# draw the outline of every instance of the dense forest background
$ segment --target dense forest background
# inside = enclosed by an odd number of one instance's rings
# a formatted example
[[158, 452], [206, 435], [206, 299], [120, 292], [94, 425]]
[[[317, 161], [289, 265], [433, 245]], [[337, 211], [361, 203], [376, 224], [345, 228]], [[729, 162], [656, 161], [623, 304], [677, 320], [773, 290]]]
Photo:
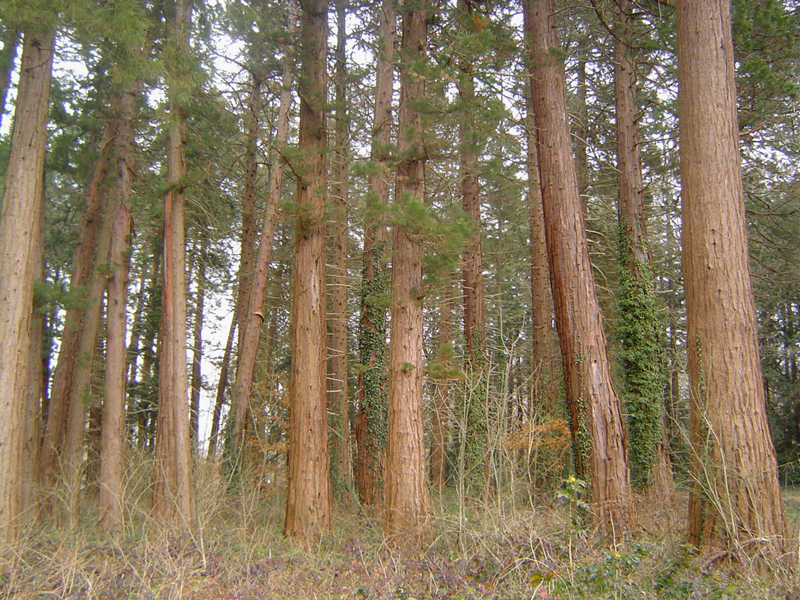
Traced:
[[[269, 545], [252, 531], [277, 527], [308, 547], [343, 529], [345, 557], [360, 557], [359, 518], [393, 549], [450, 542], [462, 559], [436, 564], [443, 588], [488, 598], [502, 582], [529, 597], [628, 597], [638, 584], [621, 584], [643, 563], [659, 583], [654, 598], [714, 587], [676, 574], [694, 560], [687, 550], [618, 546], [626, 532], [687, 535], [714, 557], [755, 564], [753, 548], [779, 563], [790, 549], [773, 540], [788, 535], [782, 508], [767, 508], [757, 527], [738, 514], [738, 501], [715, 496], [714, 449], [728, 443], [691, 394], [715, 383], [690, 381], [687, 355], [712, 361], [711, 345], [687, 334], [687, 272], [684, 264], [687, 172], [679, 139], [679, 28], [674, 2], [649, 0], [393, 2], [228, 0], [9, 0], [0, 5], [0, 185], [6, 214], [19, 171], [33, 171], [31, 203], [1, 235], [34, 277], [23, 343], [8, 365], [29, 357], [22, 379], [7, 385], [20, 391], [0, 444], [18, 443], [18, 472], [0, 459], [0, 487], [20, 489], [20, 497], [0, 502], [4, 549], [79, 528], [117, 532], [169, 523], [172, 558], [185, 555], [206, 530], [248, 530], [246, 580], [286, 568], [292, 559], [252, 558]], [[787, 0], [734, 0], [730, 8], [742, 190], [749, 254], [748, 281], [752, 284], [764, 402], [733, 424], [751, 432], [766, 417], [782, 486], [800, 484], [800, 270], [798, 87], [800, 80], [800, 4]], [[535, 87], [560, 71], [571, 143], [568, 171], [545, 152], [560, 142], [547, 137], [547, 92]], [[42, 170], [14, 166], [14, 137], [39, 99], [46, 112]], [[20, 549], [0, 574], [0, 590], [33, 590], [22, 564], [56, 569]], [[686, 490], [716, 510], [716, 525], [706, 529], [685, 518]], [[529, 530], [531, 515], [551, 510], [552, 528], [526, 549], [509, 531]], [[608, 408], [593, 396], [583, 364], [607, 365]], [[704, 324], [722, 330], [738, 305], [721, 294]], [[556, 248], [558, 206], [576, 231], [575, 245]], [[553, 181], [575, 181], [574, 206], [550, 197]], [[52, 77], [36, 95], [32, 75], [52, 58]], [[751, 492], [743, 467], [726, 465], [721, 472]], [[390, 598], [414, 593], [396, 568]], [[202, 549], [202, 577], [214, 578], [222, 568]], [[672, 516], [648, 532], [649, 504]], [[723, 128], [700, 139], [711, 149], [724, 146]], [[771, 447], [754, 459], [773, 480]], [[727, 378], [744, 389], [749, 376], [735, 369]], [[1, 296], [9, 306], [26, 297], [15, 288]], [[577, 555], [590, 557], [576, 585]], [[497, 518], [508, 526], [477, 532]], [[770, 500], [746, 500], [758, 513]], [[653, 565], [667, 563], [674, 581]], [[383, 593], [364, 584], [362, 597]], [[51, 46], [51, 58], [30, 58]], [[754, 484], [766, 497], [772, 484]]]

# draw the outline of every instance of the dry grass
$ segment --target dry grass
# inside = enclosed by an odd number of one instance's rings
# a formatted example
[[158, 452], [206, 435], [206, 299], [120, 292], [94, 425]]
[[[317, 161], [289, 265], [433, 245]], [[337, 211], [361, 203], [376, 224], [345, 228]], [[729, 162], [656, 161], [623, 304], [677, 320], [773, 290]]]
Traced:
[[591, 543], [588, 533], [573, 529], [563, 509], [547, 494], [538, 499], [536, 507], [509, 501], [509, 493], [487, 505], [460, 507], [452, 491], [432, 494], [437, 515], [427, 546], [414, 554], [386, 548], [377, 516], [359, 508], [348, 494], [338, 494], [334, 532], [308, 551], [281, 537], [284, 491], [281, 484], [247, 486], [241, 494], [229, 495], [214, 468], [200, 467], [197, 488], [198, 526], [192, 535], [177, 535], [150, 521], [147, 512], [146, 474], [144, 466], [141, 479], [129, 478], [127, 523], [123, 531], [110, 535], [96, 531], [91, 499], [86, 501], [81, 525], [71, 530], [45, 523], [30, 526], [18, 546], [10, 550], [0, 568], [0, 598], [31, 599], [273, 599], [467, 599], [718, 598], [792, 598], [795, 573], [791, 567], [778, 565], [770, 572], [757, 574], [741, 564], [710, 564], [681, 545], [685, 500], [671, 506], [648, 502], [639, 507], [639, 525], [626, 537], [610, 547]]

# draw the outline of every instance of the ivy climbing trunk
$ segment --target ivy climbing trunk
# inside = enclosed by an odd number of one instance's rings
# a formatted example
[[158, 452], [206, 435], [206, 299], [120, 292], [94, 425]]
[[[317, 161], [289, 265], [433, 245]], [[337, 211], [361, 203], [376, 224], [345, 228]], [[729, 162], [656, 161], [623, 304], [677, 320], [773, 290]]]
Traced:
[[687, 347], [690, 383], [691, 486], [689, 508], [689, 541], [708, 551], [726, 550], [737, 552], [753, 544], [781, 552], [786, 528], [775, 454], [768, 430], [751, 279], [742, 182], [730, 8], [730, 0], [677, 1], [679, 108], [684, 270], [687, 314]]
[[569, 131], [563, 65], [553, 49], [559, 48], [553, 0], [526, 0], [530, 25], [531, 87], [536, 124], [538, 128], [539, 166], [548, 253], [556, 320], [560, 343], [568, 404], [571, 413], [576, 472], [591, 485], [592, 513], [596, 525], [608, 530], [622, 526], [627, 520], [630, 497], [630, 483], [627, 460], [627, 443], [618, 396], [613, 387], [601, 312], [598, 304], [588, 249], [584, 213], [581, 206]]
[[391, 282], [391, 334], [390, 339], [388, 437], [386, 461], [385, 528], [387, 535], [393, 543], [412, 543], [426, 533], [430, 512], [426, 472], [423, 427], [423, 354], [422, 269], [423, 245], [413, 216], [425, 208], [425, 160], [419, 104], [425, 93], [424, 63], [426, 59], [427, 27], [430, 6], [427, 0], [408, 0], [402, 5], [401, 91], [398, 119], [399, 137], [398, 142], [399, 162], [397, 168], [395, 199], [398, 209], [403, 216], [393, 229], [392, 275]]
[[24, 33], [20, 77], [10, 149], [4, 184], [2, 211], [0, 215], [0, 344], [0, 475], [0, 542], [11, 543], [17, 539], [23, 523], [23, 468], [22, 464], [27, 395], [26, 386], [29, 375], [30, 333], [34, 281], [37, 276], [37, 257], [42, 243], [41, 222], [44, 205], [43, 180], [53, 53], [53, 30], [43, 23], [40, 29], [27, 28]]
[[386, 351], [386, 316], [385, 297], [389, 290], [389, 271], [387, 263], [389, 248], [389, 236], [383, 214], [387, 207], [392, 173], [389, 167], [392, 119], [393, 61], [396, 21], [395, 0], [383, 0], [379, 13], [379, 44], [376, 63], [375, 99], [370, 158], [372, 165], [369, 181], [368, 205], [365, 217], [360, 323], [358, 344], [360, 364], [358, 379], [359, 412], [356, 427], [357, 454], [355, 471], [357, 491], [362, 504], [375, 505], [382, 501], [387, 429], [387, 392], [388, 370]]
[[620, 273], [618, 333], [622, 343], [620, 352], [623, 400], [627, 417], [629, 441], [629, 461], [633, 488], [640, 492], [651, 492], [658, 497], [670, 497], [673, 492], [672, 476], [664, 430], [665, 350], [665, 324], [656, 295], [648, 242], [636, 95], [636, 58], [634, 53], [635, 35], [633, 5], [630, 0], [615, 0], [615, 8], [618, 31], [615, 39], [614, 76], [619, 196]]
[[327, 20], [328, 0], [301, 0], [301, 72], [298, 88], [300, 103], [299, 148], [302, 156], [296, 169], [298, 174], [296, 196], [297, 209], [294, 246], [293, 298], [291, 329], [292, 354], [289, 395], [289, 416], [288, 483], [284, 535], [309, 543], [332, 527], [332, 505], [328, 440], [326, 384], [325, 232], [326, 145], [326, 65], [328, 25]]

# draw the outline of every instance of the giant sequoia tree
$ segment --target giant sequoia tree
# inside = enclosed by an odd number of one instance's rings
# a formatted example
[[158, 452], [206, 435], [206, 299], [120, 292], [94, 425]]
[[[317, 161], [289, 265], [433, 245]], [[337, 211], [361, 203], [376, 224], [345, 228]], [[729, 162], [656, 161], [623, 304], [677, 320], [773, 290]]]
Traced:
[[297, 175], [292, 320], [291, 326], [292, 354], [289, 408], [288, 488], [284, 529], [287, 536], [309, 541], [329, 529], [332, 523], [332, 505], [327, 425], [326, 370], [325, 239], [325, 206], [327, 175], [326, 154], [326, 108], [327, 0], [303, 0], [301, 4], [301, 74], [299, 82], [300, 114], [299, 148], [302, 156], [296, 168]]
[[749, 262], [738, 139], [737, 108], [729, 0], [677, 1], [680, 141], [684, 262], [688, 326], [687, 341], [690, 383], [691, 470], [693, 478], [689, 507], [690, 541], [707, 549], [738, 548], [753, 542], [781, 545], [786, 528], [775, 457], [768, 430]]
[[25, 404], [28, 399], [26, 392], [30, 356], [30, 325], [33, 302], [33, 291], [41, 239], [40, 221], [43, 209], [43, 178], [53, 51], [53, 26], [46, 17], [43, 22], [27, 24], [24, 32], [21, 71], [0, 222], [0, 337], [3, 341], [0, 347], [0, 541], [14, 541], [21, 527], [23, 484], [22, 446], [25, 428], [24, 419], [28, 412]]
[[628, 507], [630, 488], [626, 451], [627, 443], [618, 397], [613, 387], [602, 317], [597, 299], [588, 248], [584, 215], [580, 202], [567, 115], [563, 64], [555, 50], [558, 46], [553, 0], [528, 0], [527, 7], [530, 26], [531, 86], [539, 151], [538, 155], [545, 228], [556, 320], [560, 342], [567, 398], [572, 421], [575, 463], [578, 475], [590, 483], [596, 523], [606, 525], [625, 520]]
[[427, 28], [430, 6], [426, 0], [408, 0], [402, 5], [401, 94], [398, 118], [399, 132], [396, 201], [400, 217], [393, 230], [391, 324], [389, 371], [389, 408], [385, 503], [386, 509], [386, 533], [391, 536], [412, 536], [422, 532], [430, 510], [427, 485], [423, 428], [423, 324], [422, 303], [423, 247], [417, 227], [420, 211], [425, 211], [425, 157], [419, 105], [425, 91], [424, 65], [426, 56]]

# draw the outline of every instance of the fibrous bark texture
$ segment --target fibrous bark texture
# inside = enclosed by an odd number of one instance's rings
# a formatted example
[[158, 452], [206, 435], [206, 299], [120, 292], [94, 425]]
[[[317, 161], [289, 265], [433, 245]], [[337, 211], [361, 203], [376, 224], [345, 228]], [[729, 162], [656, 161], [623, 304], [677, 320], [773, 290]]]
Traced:
[[308, 543], [332, 526], [332, 505], [327, 425], [326, 368], [325, 228], [326, 146], [326, 110], [327, 0], [303, 0], [301, 4], [301, 75], [299, 83], [300, 109], [299, 145], [302, 155], [297, 182], [297, 211], [295, 231], [292, 322], [291, 326], [292, 356], [289, 407], [288, 485], [284, 531], [286, 536], [300, 539]]
[[43, 207], [43, 174], [53, 52], [53, 32], [28, 30], [24, 34], [21, 71], [0, 222], [0, 345], [0, 542], [12, 542], [17, 538], [22, 524], [23, 470], [22, 464], [30, 354], [30, 329], [34, 286], [39, 248], [41, 244], [41, 222]]
[[595, 523], [602, 527], [620, 527], [626, 519], [630, 494], [630, 484], [627, 460], [627, 443], [618, 396], [613, 388], [602, 317], [597, 299], [588, 248], [584, 216], [579, 197], [567, 115], [563, 64], [552, 50], [558, 47], [553, 0], [528, 0], [528, 16], [530, 20], [531, 86], [539, 146], [539, 166], [551, 281], [568, 403], [571, 415], [577, 475], [590, 482]]
[[[408, 217], [404, 223], [395, 225], [393, 232], [390, 359], [389, 364], [389, 402], [385, 492], [385, 530], [390, 539], [397, 543], [411, 542], [424, 534], [430, 511], [426, 474], [423, 428], [423, 373], [422, 264], [423, 250], [420, 232], [414, 231], [414, 222]], [[402, 12], [401, 94], [398, 120], [400, 161], [397, 168], [396, 202], [400, 210], [409, 214], [419, 210], [425, 199], [425, 158], [423, 151], [421, 121], [418, 105], [425, 92], [424, 77], [417, 70], [426, 57], [428, 3], [414, 0], [406, 3]]]
[[690, 401], [691, 472], [693, 477], [689, 507], [690, 541], [707, 549], [743, 549], [744, 545], [772, 543], [780, 551], [786, 528], [775, 454], [768, 430], [749, 263], [738, 138], [737, 107], [729, 0], [708, 0], [704, 2], [677, 1], [680, 144], [682, 192], [683, 256], [688, 326], [687, 341], [691, 397]]

